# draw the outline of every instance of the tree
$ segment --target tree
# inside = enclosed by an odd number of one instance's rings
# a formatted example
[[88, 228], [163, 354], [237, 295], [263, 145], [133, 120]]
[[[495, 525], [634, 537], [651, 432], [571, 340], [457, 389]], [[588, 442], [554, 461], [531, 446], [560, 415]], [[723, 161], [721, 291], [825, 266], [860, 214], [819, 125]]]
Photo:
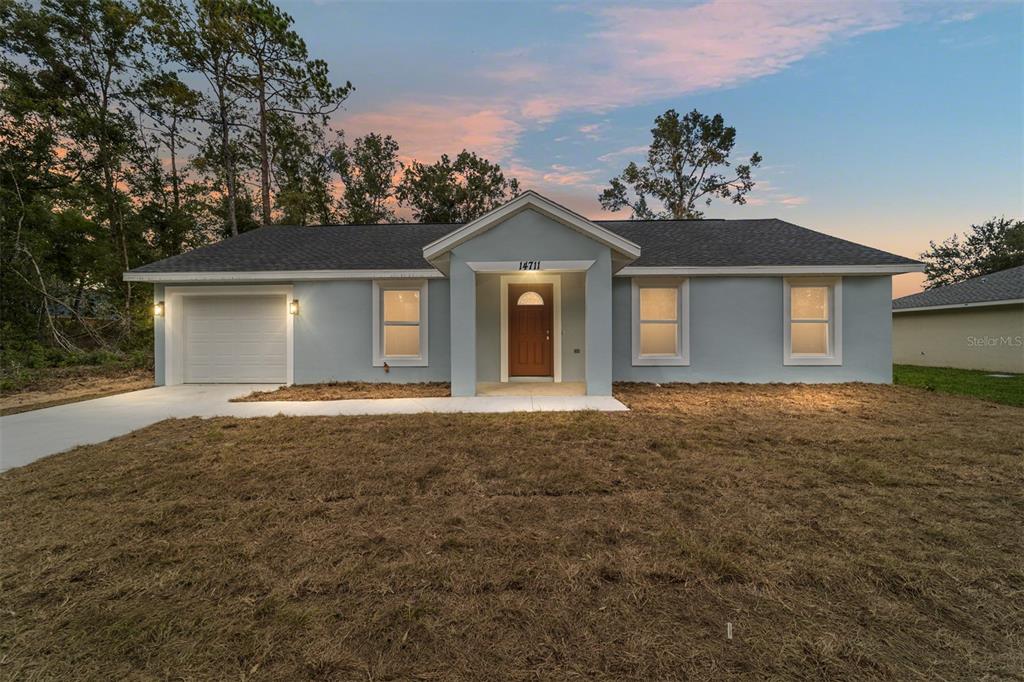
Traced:
[[280, 223], [292, 225], [302, 225], [331, 222], [333, 217], [333, 198], [330, 191], [331, 176], [329, 155], [322, 127], [315, 121], [307, 120], [299, 124], [288, 116], [273, 115], [270, 119], [270, 135], [275, 142], [272, 160], [272, 172], [278, 187], [275, 206], [281, 213]]
[[393, 205], [395, 200], [395, 178], [401, 166], [398, 160], [398, 144], [391, 136], [369, 133], [363, 137], [355, 139], [351, 145], [347, 144], [342, 135], [330, 155], [332, 169], [338, 174], [343, 185], [343, 193], [339, 203], [343, 220], [350, 223], [369, 224], [396, 221]]
[[[710, 117], [695, 110], [681, 118], [675, 110], [671, 109], [656, 118], [646, 164], [642, 167], [631, 161], [620, 175], [610, 180], [610, 186], [599, 195], [599, 201], [605, 210], [616, 211], [629, 207], [635, 219], [673, 218], [678, 219], [701, 218], [703, 213], [695, 207], [700, 201], [709, 206], [714, 198], [727, 199], [736, 204], [746, 204], [746, 196], [755, 185], [750, 172], [762, 162], [762, 156], [755, 152], [747, 163], [736, 166], [733, 173], [724, 172], [732, 165], [729, 158], [735, 144], [736, 132], [734, 127], [726, 126], [720, 113]], [[653, 207], [648, 199], [653, 199], [660, 208]]]
[[171, 56], [188, 70], [201, 76], [211, 88], [201, 118], [210, 125], [214, 144], [208, 147], [208, 159], [217, 161], [216, 168], [225, 188], [226, 221], [230, 234], [236, 237], [239, 233], [237, 210], [238, 192], [238, 146], [233, 136], [245, 114], [240, 105], [239, 86], [245, 74], [241, 50], [243, 38], [239, 16], [242, 7], [241, 0], [196, 0], [190, 5], [178, 0], [141, 0], [148, 22], [148, 29], [152, 37], [168, 49]]
[[238, 80], [238, 86], [256, 106], [256, 150], [259, 161], [261, 216], [263, 225], [271, 223], [271, 146], [274, 142], [270, 134], [274, 118], [280, 131], [283, 117], [295, 117], [297, 126], [316, 121], [322, 126], [326, 124], [327, 116], [337, 110], [352, 90], [351, 82], [336, 88], [329, 82], [327, 64], [321, 60], [310, 60], [306, 44], [294, 30], [292, 17], [267, 0], [246, 0], [239, 5], [240, 49], [248, 61], [246, 75]]
[[1024, 264], [1024, 221], [994, 217], [979, 225], [971, 225], [971, 231], [961, 239], [957, 233], [938, 244], [932, 241], [928, 250], [920, 255], [926, 264], [925, 277], [925, 288], [929, 289], [951, 284]]
[[519, 192], [519, 182], [515, 179], [507, 180], [498, 165], [463, 149], [453, 162], [444, 154], [438, 162], [428, 165], [413, 161], [404, 170], [403, 178], [397, 189], [396, 196], [401, 204], [411, 206], [416, 221], [432, 223], [461, 223], [468, 222], [501, 205]]
[[[116, 0], [43, 0], [36, 10], [27, 5], [6, 5], [2, 39], [5, 79], [13, 95], [7, 101], [28, 128], [24, 133], [40, 135], [41, 149], [21, 136], [21, 142], [52, 154], [38, 200], [49, 204], [56, 213], [76, 212], [103, 229], [99, 234], [111, 247], [89, 274], [90, 284], [101, 282], [119, 295], [118, 315], [125, 337], [132, 334], [133, 307], [132, 284], [121, 281], [120, 272], [129, 268], [146, 246], [131, 217], [133, 206], [125, 190], [133, 170], [146, 162], [146, 154], [131, 110], [137, 97], [140, 77], [148, 68], [142, 48], [141, 16], [132, 8]], [[48, 275], [42, 255], [31, 251], [29, 233], [36, 225], [26, 224], [22, 213], [21, 227], [13, 244], [16, 266], [25, 268], [36, 292], [49, 305], [68, 306], [45, 281]], [[10, 180], [16, 187], [16, 205], [28, 208], [29, 176], [38, 174], [9, 162]], [[57, 288], [67, 284], [54, 279]]]

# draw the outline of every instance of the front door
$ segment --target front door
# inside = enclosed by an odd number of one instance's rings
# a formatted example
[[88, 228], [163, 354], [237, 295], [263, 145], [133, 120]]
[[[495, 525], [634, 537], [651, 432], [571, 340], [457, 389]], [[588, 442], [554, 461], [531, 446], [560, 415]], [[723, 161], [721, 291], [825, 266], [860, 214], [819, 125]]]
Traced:
[[509, 343], [509, 375], [524, 377], [532, 376], [545, 377], [553, 375], [553, 284], [510, 283], [508, 287]]

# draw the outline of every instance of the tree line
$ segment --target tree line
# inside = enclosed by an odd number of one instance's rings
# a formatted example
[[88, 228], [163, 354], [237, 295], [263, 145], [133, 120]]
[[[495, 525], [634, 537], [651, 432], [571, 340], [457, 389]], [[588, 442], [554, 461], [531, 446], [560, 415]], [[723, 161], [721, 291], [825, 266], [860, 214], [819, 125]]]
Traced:
[[396, 206], [405, 206], [418, 222], [462, 222], [493, 208], [518, 191], [517, 180], [505, 177], [499, 165], [466, 150], [431, 164], [399, 161], [399, 144], [389, 135], [374, 132], [348, 141], [330, 119], [355, 91], [353, 83], [335, 78], [324, 61], [314, 58], [288, 15], [268, 0], [0, 0], [0, 244], [4, 265], [0, 278], [0, 338], [6, 359], [40, 343], [73, 353], [86, 348], [123, 349], [148, 344], [148, 288], [121, 281], [125, 270], [267, 224], [370, 223], [397, 221]]

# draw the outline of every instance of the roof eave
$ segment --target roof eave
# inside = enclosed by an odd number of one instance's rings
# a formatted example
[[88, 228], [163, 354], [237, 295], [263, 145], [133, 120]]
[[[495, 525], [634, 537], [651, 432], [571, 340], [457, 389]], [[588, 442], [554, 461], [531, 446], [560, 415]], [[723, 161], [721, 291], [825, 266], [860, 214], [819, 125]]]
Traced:
[[744, 266], [629, 266], [616, 273], [620, 276], [669, 275], [715, 276], [734, 275], [741, 276], [794, 275], [847, 275], [854, 276], [875, 275], [879, 276], [903, 274], [924, 271], [924, 264], [873, 264], [869, 265], [766, 265]]
[[232, 283], [251, 282], [372, 279], [422, 279], [443, 278], [444, 274], [433, 268], [413, 268], [411, 269], [372, 269], [251, 271], [184, 272], [144, 272], [128, 271], [123, 274], [123, 280], [127, 282], [170, 283], [178, 284], [228, 282]]
[[968, 308], [989, 307], [1020, 304], [1024, 304], [1024, 298], [1008, 299], [949, 304], [944, 304], [926, 305], [903, 308], [893, 308], [893, 314], [915, 312], [943, 310], [951, 310]]

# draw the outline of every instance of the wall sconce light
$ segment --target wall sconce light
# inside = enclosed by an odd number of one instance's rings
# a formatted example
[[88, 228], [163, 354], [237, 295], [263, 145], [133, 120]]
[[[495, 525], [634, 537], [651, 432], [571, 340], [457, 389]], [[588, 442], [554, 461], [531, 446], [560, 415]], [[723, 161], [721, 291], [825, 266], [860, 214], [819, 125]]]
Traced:
[[165, 302], [161, 300], [154, 303], [153, 308], [153, 312], [155, 317], [163, 317], [165, 313]]
[[292, 315], [299, 315], [299, 303], [298, 299], [292, 299], [289, 304], [289, 313]]

